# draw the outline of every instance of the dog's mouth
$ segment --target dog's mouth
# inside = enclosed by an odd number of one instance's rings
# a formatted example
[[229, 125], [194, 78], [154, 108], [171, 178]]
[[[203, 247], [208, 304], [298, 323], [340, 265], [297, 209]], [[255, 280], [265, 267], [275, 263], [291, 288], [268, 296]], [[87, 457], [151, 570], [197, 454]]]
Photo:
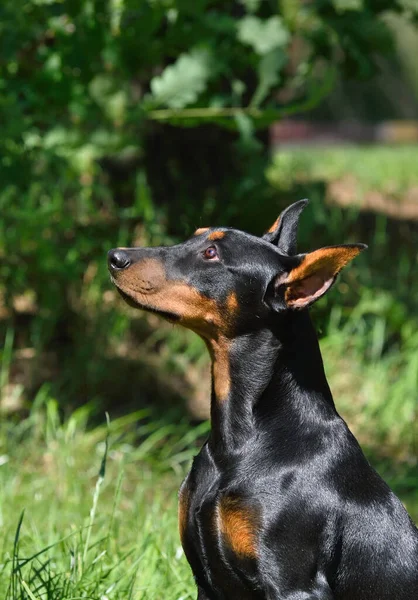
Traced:
[[144, 310], [158, 315], [173, 323], [175, 323], [179, 321], [181, 317], [174, 313], [160, 310], [150, 306], [144, 305], [133, 299], [130, 295], [123, 291], [116, 285], [117, 290], [120, 295], [128, 305], [136, 309]]

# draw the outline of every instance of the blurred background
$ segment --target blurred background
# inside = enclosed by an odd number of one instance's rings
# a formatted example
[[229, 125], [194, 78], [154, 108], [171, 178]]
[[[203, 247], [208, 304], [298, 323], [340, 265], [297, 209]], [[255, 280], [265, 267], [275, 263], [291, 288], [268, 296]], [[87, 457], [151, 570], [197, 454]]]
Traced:
[[306, 251], [326, 245], [359, 241], [370, 246], [340, 278], [333, 291], [312, 310], [337, 408], [359, 438], [370, 461], [400, 495], [414, 519], [418, 521], [417, 414], [418, 397], [418, 2], [414, 0], [1, 0], [0, 17], [0, 473], [1, 499], [0, 590], [7, 599], [123, 598], [194, 599], [193, 583], [176, 533], [176, 489], [207, 431], [210, 366], [204, 343], [193, 334], [123, 305], [110, 283], [105, 260], [108, 249], [117, 246], [170, 244], [190, 236], [198, 226], [231, 226], [262, 235], [285, 206], [305, 196], [312, 201], [301, 218], [299, 250]]

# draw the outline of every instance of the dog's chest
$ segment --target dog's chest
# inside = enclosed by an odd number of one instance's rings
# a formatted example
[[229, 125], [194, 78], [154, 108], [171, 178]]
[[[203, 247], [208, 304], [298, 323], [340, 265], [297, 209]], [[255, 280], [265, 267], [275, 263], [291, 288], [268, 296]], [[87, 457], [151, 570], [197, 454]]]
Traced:
[[196, 458], [192, 469], [181, 488], [179, 496], [179, 525], [182, 544], [187, 558], [198, 582], [203, 587], [210, 589], [215, 596], [227, 599], [239, 597], [243, 600], [247, 598], [255, 598], [254, 590], [257, 586], [257, 549], [258, 529], [261, 517], [252, 501], [224, 486], [223, 476], [212, 463], [203, 448], [202, 453]]

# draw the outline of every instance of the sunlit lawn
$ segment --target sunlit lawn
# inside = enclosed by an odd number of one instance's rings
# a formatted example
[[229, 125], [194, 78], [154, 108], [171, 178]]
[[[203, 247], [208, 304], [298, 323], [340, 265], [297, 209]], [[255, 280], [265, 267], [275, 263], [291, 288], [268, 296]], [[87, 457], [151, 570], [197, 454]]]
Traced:
[[105, 472], [104, 465], [106, 425], [86, 432], [83, 411], [61, 426], [52, 400], [47, 401], [47, 405], [34, 410], [31, 418], [17, 426], [2, 426], [0, 469], [0, 514], [2, 533], [0, 552], [0, 597], [11, 599], [63, 599], [89, 598], [97, 600], [116, 599], [183, 599], [194, 597], [191, 573], [181, 550], [177, 530], [177, 490], [184, 468], [184, 460], [190, 457], [195, 437], [206, 425], [197, 430], [187, 430], [185, 424], [169, 425], [171, 418], [137, 426], [131, 425], [142, 415], [136, 415], [111, 423]]

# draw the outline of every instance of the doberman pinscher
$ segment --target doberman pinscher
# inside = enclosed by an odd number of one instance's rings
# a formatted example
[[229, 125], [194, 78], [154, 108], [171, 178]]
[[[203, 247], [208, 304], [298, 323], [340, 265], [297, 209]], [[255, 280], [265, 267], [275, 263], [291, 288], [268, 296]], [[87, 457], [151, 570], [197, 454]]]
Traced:
[[297, 222], [306, 201], [299, 201], [286, 209], [262, 238], [229, 228], [201, 228], [186, 242], [170, 247], [118, 249], [109, 251], [109, 267], [112, 279], [126, 302], [194, 330], [205, 340], [212, 359], [211, 433], [180, 489], [179, 518], [181, 541], [198, 586], [198, 600], [331, 600], [418, 600], [418, 533], [402, 504], [367, 461], [354, 437], [336, 410], [325, 375], [317, 339], [307, 308], [331, 287], [341, 269], [366, 247], [359, 244], [326, 247], [306, 254], [296, 254]]

